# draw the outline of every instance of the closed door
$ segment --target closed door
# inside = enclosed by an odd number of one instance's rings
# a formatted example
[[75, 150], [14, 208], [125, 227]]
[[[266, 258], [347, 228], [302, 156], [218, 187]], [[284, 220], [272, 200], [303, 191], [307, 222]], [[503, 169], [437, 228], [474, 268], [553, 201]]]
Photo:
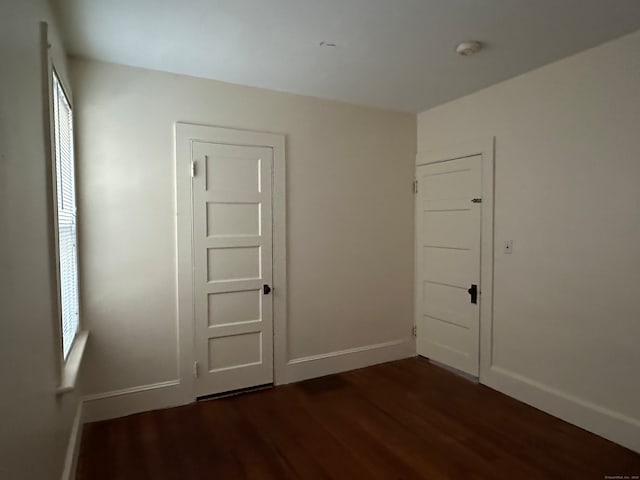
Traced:
[[416, 227], [417, 261], [417, 353], [475, 376], [479, 374], [480, 270], [481, 211], [481, 155], [418, 166], [416, 178], [418, 182]]
[[271, 148], [219, 144], [194, 141], [192, 145], [193, 177], [192, 181], [193, 221], [193, 276], [194, 288], [196, 376], [196, 396], [203, 396], [266, 384], [273, 383], [273, 333], [271, 284], [272, 280], [272, 194], [271, 189], [273, 152]]

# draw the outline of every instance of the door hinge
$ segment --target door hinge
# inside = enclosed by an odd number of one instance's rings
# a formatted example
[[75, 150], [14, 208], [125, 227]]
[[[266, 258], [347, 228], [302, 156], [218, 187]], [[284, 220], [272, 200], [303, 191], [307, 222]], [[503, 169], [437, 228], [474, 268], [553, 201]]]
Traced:
[[412, 189], [414, 194], [417, 194], [418, 192], [418, 181], [416, 180], [413, 181]]
[[412, 337], [417, 337], [417, 326], [415, 325], [413, 325], [412, 330]]
[[192, 178], [195, 177], [196, 169], [196, 164], [195, 160], [192, 160], [191, 165], [191, 176]]
[[199, 374], [198, 363], [197, 361], [194, 361], [193, 370], [193, 374], [194, 378], [198, 378]]
[[473, 203], [482, 203], [482, 198], [474, 198], [470, 201]]

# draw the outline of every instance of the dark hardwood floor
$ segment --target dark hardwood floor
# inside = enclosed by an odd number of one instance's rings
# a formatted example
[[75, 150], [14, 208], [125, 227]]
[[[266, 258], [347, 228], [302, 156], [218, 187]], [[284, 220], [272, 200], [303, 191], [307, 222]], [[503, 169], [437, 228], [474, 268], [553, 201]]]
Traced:
[[481, 385], [476, 384], [418, 357], [262, 391], [85, 425], [77, 473], [77, 480], [174, 479], [419, 479], [604, 479], [606, 475], [640, 475], [640, 455], [562, 421]]

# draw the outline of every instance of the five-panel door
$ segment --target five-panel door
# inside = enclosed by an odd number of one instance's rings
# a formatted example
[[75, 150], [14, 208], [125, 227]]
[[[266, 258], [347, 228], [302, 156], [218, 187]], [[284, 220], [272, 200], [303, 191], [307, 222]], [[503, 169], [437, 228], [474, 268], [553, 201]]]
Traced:
[[417, 353], [475, 376], [479, 375], [480, 266], [481, 224], [481, 195], [482, 191], [481, 168], [481, 155], [417, 166], [418, 191], [416, 206], [417, 278], [418, 312], [417, 324], [418, 330]]
[[266, 384], [273, 383], [273, 354], [272, 281], [272, 186], [273, 150], [268, 147], [231, 145], [192, 141], [193, 179], [192, 183], [194, 312], [195, 316], [196, 396], [203, 396]]

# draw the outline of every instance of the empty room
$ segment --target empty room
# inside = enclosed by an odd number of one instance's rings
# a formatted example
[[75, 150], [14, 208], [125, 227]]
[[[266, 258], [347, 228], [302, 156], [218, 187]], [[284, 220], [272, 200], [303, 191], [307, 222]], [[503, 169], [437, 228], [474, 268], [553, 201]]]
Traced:
[[0, 0], [0, 326], [0, 413], [0, 480], [400, 479], [640, 479], [640, 2], [636, 0], [44, 0]]

